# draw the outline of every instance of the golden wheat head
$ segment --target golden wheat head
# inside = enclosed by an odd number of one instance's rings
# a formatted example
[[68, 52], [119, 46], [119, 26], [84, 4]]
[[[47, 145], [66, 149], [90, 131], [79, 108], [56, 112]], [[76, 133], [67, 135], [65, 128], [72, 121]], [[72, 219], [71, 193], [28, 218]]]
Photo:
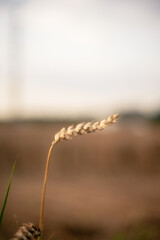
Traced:
[[37, 240], [40, 235], [41, 237], [41, 232], [40, 228], [32, 223], [24, 223], [18, 230], [15, 234], [13, 238], [10, 240]]
[[103, 130], [105, 127], [114, 123], [116, 123], [117, 119], [119, 118], [119, 114], [115, 114], [101, 121], [96, 122], [94, 123], [90, 122], [84, 123], [86, 122], [83, 122], [79, 124], [75, 127], [72, 126], [74, 125], [69, 126], [67, 129], [63, 128], [57, 133], [55, 134], [54, 141], [53, 140], [52, 144], [55, 144], [59, 142], [64, 140], [68, 140], [71, 139], [72, 136], [75, 136], [82, 135], [94, 132], [98, 130]]

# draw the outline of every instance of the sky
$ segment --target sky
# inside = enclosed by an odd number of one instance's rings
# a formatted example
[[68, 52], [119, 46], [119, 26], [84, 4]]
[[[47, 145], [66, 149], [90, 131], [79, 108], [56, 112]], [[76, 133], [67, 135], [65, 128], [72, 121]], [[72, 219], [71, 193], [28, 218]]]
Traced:
[[22, 118], [43, 117], [68, 118], [83, 116], [103, 117], [114, 112], [128, 111], [140, 111], [150, 113], [160, 109], [160, 2], [157, 0], [114, 0], [52, 0], [30, 0], [26, 1], [16, 0], [4, 1], [0, 0], [0, 119], [7, 119], [17, 117]]

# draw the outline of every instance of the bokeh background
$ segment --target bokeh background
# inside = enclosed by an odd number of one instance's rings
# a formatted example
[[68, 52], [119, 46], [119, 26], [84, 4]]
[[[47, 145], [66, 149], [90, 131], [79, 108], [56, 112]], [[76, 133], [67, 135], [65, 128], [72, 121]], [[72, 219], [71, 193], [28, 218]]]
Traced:
[[79, 1], [69, 0], [49, 1], [39, 0], [0, 0], [0, 177], [0, 206], [2, 205], [11, 170], [15, 159], [17, 163], [2, 227], [0, 231], [0, 240], [9, 239], [21, 224], [29, 221], [38, 223], [40, 203], [45, 163], [48, 150], [54, 135], [61, 127], [82, 121], [103, 119], [111, 114], [119, 112], [121, 116], [120, 120], [116, 125], [108, 127], [105, 131], [91, 135], [78, 137], [70, 141], [64, 142], [56, 146], [53, 153], [50, 166], [46, 197], [44, 239], [48, 240], [57, 239], [95, 239], [99, 240], [106, 239], [126, 240], [131, 239], [156, 240], [160, 238], [160, 176], [160, 77], [160, 0], [118, 0], [114, 1], [108, 0], [83, 0]]

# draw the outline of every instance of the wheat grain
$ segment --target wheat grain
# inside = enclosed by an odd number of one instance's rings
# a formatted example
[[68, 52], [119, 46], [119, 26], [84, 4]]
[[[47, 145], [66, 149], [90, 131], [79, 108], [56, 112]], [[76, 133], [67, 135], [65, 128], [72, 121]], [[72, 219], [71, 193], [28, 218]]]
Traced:
[[32, 223], [24, 223], [18, 230], [15, 234], [14, 237], [10, 240], [34, 240], [38, 239], [39, 236], [41, 236], [41, 232], [40, 228]]
[[79, 124], [75, 127], [73, 129], [73, 125], [69, 126], [67, 129], [63, 128], [57, 133], [55, 134], [54, 139], [52, 143], [53, 145], [61, 141], [67, 140], [71, 139], [72, 136], [75, 136], [87, 134], [94, 132], [98, 130], [102, 130], [107, 126], [112, 124], [116, 122], [119, 117], [119, 114], [114, 114], [106, 119], [94, 123], [90, 122], [87, 123], [83, 122]]

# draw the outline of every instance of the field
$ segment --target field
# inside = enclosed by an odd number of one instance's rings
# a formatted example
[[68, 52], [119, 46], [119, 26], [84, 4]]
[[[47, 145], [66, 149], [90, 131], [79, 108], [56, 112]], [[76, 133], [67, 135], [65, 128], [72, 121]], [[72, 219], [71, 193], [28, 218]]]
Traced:
[[[83, 136], [77, 137], [69, 141], [63, 142], [56, 145], [52, 154], [49, 172], [46, 197], [44, 227], [44, 240], [68, 240], [85, 239], [102, 240], [106, 239], [119, 240], [156, 240], [160, 239], [160, 143], [160, 126], [142, 122], [132, 123], [123, 122], [109, 127], [105, 131]], [[38, 224], [39, 218], [40, 205], [45, 163], [48, 150], [55, 133], [63, 126], [68, 126], [68, 123], [63, 124], [43, 123], [9, 123], [11, 124], [0, 124], [0, 206], [2, 203], [12, 167], [15, 160], [17, 160], [16, 168], [13, 179], [0, 235], [1, 240], [9, 239], [21, 224], [25, 222], [33, 222]]]

